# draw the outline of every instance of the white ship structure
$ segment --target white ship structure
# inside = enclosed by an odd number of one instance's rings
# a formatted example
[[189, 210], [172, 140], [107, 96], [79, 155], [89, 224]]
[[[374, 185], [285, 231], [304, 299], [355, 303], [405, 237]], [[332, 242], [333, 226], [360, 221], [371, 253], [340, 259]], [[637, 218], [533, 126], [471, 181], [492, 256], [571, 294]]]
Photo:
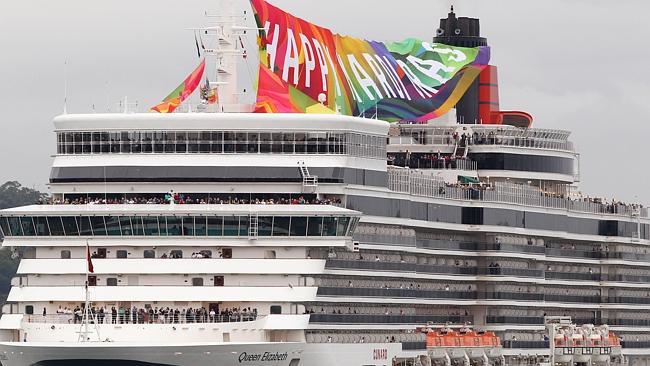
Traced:
[[[0, 361], [5, 366], [108, 365], [249, 366], [486, 365], [650, 365], [649, 216], [645, 207], [587, 197], [577, 191], [579, 156], [565, 131], [497, 125], [461, 124], [447, 117], [424, 124], [390, 124], [379, 120], [339, 115], [212, 113], [196, 111], [192, 113], [63, 114], [53, 119], [57, 145], [50, 177], [51, 202], [0, 211], [3, 246], [23, 255], [0, 321]], [[244, 110], [228, 88], [220, 91], [218, 110]], [[212, 28], [225, 45], [234, 28], [229, 25]], [[223, 66], [238, 53], [224, 51], [216, 55]], [[220, 83], [232, 82], [236, 75], [220, 71]]]

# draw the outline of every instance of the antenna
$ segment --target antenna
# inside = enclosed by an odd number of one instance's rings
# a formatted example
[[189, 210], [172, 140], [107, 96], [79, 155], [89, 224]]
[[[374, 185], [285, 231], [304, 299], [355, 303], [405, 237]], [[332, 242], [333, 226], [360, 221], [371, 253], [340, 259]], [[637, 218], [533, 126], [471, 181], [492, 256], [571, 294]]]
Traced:
[[63, 113], [64, 115], [67, 114], [67, 60], [65, 60], [64, 63], [64, 94]]

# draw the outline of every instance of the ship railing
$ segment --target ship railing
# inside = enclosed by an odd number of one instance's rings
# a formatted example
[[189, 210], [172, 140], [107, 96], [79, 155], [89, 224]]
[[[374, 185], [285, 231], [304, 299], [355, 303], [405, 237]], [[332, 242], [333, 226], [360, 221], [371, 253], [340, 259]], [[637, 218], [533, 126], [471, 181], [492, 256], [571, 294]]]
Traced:
[[407, 193], [417, 196], [431, 197], [460, 200], [472, 200], [488, 202], [517, 204], [519, 205], [563, 209], [571, 211], [637, 217], [648, 217], [648, 209], [639, 205], [630, 205], [619, 203], [610, 204], [599, 202], [593, 199], [572, 199], [565, 197], [560, 197], [544, 192], [533, 186], [503, 182], [496, 182], [490, 185], [483, 184], [469, 185], [451, 185], [446, 183], [442, 177], [426, 172], [396, 167], [388, 166], [388, 177], [389, 189], [398, 192]]
[[504, 348], [513, 349], [546, 349], [550, 348], [550, 343], [548, 340], [532, 341], [503, 340], [502, 345]]
[[[505, 127], [481, 126], [472, 126], [467, 140], [469, 145], [493, 145], [566, 151], [575, 152], [574, 144], [568, 140], [569, 135], [568, 131], [541, 129], [522, 129]], [[402, 131], [400, 136], [391, 136], [390, 145], [431, 145], [452, 146], [457, 143], [453, 136], [457, 129], [456, 127], [426, 127], [402, 125]]]
[[436, 158], [435, 154], [431, 154], [433, 158], [427, 158], [411, 157], [408, 161], [404, 158], [399, 156], [394, 156], [392, 160], [389, 157], [388, 164], [389, 166], [402, 167], [408, 167], [414, 169], [450, 170], [476, 171], [478, 167], [476, 162], [469, 159], [456, 159], [448, 160]]
[[[257, 320], [258, 315], [253, 313], [226, 315], [184, 316], [182, 314], [162, 316], [161, 314], [151, 316], [139, 314], [135, 316], [117, 313], [114, 317], [110, 312], [102, 314], [95, 313], [95, 318], [99, 324], [111, 324], [115, 325], [132, 324], [200, 324], [248, 322]], [[49, 314], [43, 315], [39, 314], [27, 315], [23, 318], [23, 322], [30, 323], [61, 324], [82, 324], [82, 314]]]
[[317, 323], [363, 324], [426, 324], [429, 322], [445, 324], [449, 323], [462, 325], [473, 321], [473, 316], [453, 315], [418, 315], [396, 314], [321, 314], [315, 313], [310, 315], [310, 322]]

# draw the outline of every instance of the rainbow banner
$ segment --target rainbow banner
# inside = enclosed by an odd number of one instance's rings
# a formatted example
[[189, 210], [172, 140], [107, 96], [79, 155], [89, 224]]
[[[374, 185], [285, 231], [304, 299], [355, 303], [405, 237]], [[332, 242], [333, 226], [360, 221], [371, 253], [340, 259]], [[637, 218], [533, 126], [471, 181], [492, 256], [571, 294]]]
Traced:
[[488, 47], [467, 48], [455, 47], [412, 39], [394, 43], [385, 43], [370, 41], [339, 35], [289, 14], [263, 0], [250, 0], [260, 31], [259, 39], [260, 61], [256, 113], [337, 113], [356, 116], [372, 116], [389, 121], [425, 121], [441, 116], [454, 107], [489, 61], [490, 53]]
[[202, 59], [200, 63], [192, 73], [172, 92], [163, 100], [163, 102], [151, 108], [150, 110], [159, 113], [171, 113], [197, 89], [202, 79], [205, 68], [205, 59]]

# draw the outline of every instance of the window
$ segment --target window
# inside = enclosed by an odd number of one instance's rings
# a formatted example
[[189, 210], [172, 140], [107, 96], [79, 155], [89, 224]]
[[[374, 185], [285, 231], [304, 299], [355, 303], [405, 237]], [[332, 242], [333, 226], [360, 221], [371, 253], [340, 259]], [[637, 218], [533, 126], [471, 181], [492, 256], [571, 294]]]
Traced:
[[120, 226], [119, 217], [115, 217], [107, 216], [105, 217], [106, 227], [106, 231], [107, 235], [112, 236], [120, 236], [121, 234]]
[[273, 217], [269, 216], [265, 217], [258, 217], [258, 235], [261, 236], [271, 236], [272, 232], [273, 224]]
[[308, 236], [321, 236], [323, 222], [323, 218], [321, 217], [309, 217], [308, 222]]
[[106, 286], [116, 286], [118, 285], [118, 281], [117, 278], [107, 278], [106, 281]]
[[[62, 222], [60, 217], [48, 217], [47, 219], [50, 230], [52, 236], [64, 236], [65, 234], [63, 227]], [[13, 233], [13, 229], [12, 227], [12, 231]]]
[[32, 305], [26, 305], [25, 308], [25, 314], [29, 315], [33, 315], [34, 313], [34, 306]]
[[194, 217], [183, 217], [182, 220], [182, 235], [185, 236], [194, 236]]
[[282, 306], [280, 305], [273, 305], [271, 306], [270, 307], [270, 314], [274, 314], [274, 315], [278, 314], [282, 314]]
[[200, 278], [192, 278], [192, 286], [203, 286], [204, 280], [205, 279], [198, 277]]
[[79, 231], [77, 226], [76, 219], [75, 217], [62, 217], [62, 221], [66, 236], [79, 236]]
[[224, 276], [214, 276], [214, 286], [221, 287], [223, 287], [225, 282], [225, 280]]
[[23, 217], [22, 216], [21, 221], [23, 232], [25, 236], [35, 236], [36, 234], [32, 219], [31, 217]]
[[225, 217], [224, 218], [224, 236], [238, 236], [239, 232], [239, 217], [237, 216], [227, 216]]
[[179, 259], [183, 258], [183, 254], [182, 250], [172, 250], [170, 253], [170, 258], [175, 259]]
[[291, 220], [291, 228], [290, 235], [293, 236], [304, 236], [306, 235], [307, 227], [307, 218], [305, 217], [292, 217]]
[[61, 250], [60, 254], [60, 258], [63, 259], [69, 259], [71, 258], [71, 254], [70, 250]]
[[107, 235], [104, 219], [102, 216], [98, 216], [100, 217], [90, 217], [91, 227], [92, 225], [92, 231], [95, 236], [103, 236]]
[[143, 217], [142, 220], [143, 220], [144, 234], [147, 236], [158, 236], [159, 234], [158, 219], [157, 217]]
[[206, 217], [194, 217], [194, 235], [197, 236], [206, 236], [207, 232]]
[[[77, 220], [77, 225], [79, 229], [79, 234], [82, 236], [91, 236], [93, 235], [91, 227], [91, 223], [88, 217], [81, 216], [76, 218]], [[43, 219], [41, 218], [36, 218], [37, 226], [37, 230], [38, 228], [39, 220], [37, 219]]]
[[97, 276], [91, 275], [89, 276], [88, 277], [88, 286], [96, 286], [97, 284]]
[[[0, 217], [0, 228], [4, 236], [11, 236], [11, 232], [9, 231], [9, 227], [8, 223], [7, 218], [3, 217]], [[48, 229], [48, 233], [49, 235], [49, 231]]]
[[232, 250], [231, 248], [226, 248], [222, 249], [222, 258], [226, 259], [230, 259], [233, 257]]
[[323, 236], [336, 236], [337, 224], [338, 218], [330, 217], [325, 217], [323, 223]]
[[168, 235], [171, 236], [180, 236], [182, 233], [182, 221], [180, 217], [168, 217], [167, 220], [167, 227]]
[[117, 250], [116, 253], [116, 258], [123, 259], [128, 257], [128, 252], [125, 250]]
[[156, 257], [155, 250], [144, 250], [143, 254], [144, 258], [148, 259], [152, 259]]
[[131, 217], [132, 231], [132, 235], [137, 236], [143, 236], [144, 234], [144, 228], [143, 224], [142, 217]]
[[273, 228], [273, 236], [289, 236], [290, 218], [291, 217], [274, 217]]
[[130, 236], [133, 235], [133, 234], [130, 217], [119, 217], [122, 234], [122, 235], [126, 236]]
[[218, 216], [216, 217], [208, 217], [207, 221], [208, 225], [208, 227], [207, 232], [208, 236], [222, 236], [223, 234], [223, 218]]

